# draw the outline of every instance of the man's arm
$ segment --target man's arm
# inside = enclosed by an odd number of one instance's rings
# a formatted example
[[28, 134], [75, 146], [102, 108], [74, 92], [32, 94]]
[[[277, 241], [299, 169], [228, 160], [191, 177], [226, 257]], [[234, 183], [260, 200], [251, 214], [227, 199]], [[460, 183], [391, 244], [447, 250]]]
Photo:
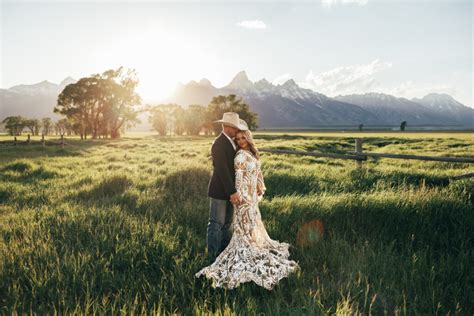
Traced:
[[218, 177], [224, 185], [224, 189], [226, 193], [229, 197], [236, 192], [235, 185], [232, 176], [232, 171], [228, 167], [226, 162], [227, 158], [223, 149], [216, 144], [214, 144], [211, 149], [212, 155], [214, 161], [214, 165], [215, 171]]

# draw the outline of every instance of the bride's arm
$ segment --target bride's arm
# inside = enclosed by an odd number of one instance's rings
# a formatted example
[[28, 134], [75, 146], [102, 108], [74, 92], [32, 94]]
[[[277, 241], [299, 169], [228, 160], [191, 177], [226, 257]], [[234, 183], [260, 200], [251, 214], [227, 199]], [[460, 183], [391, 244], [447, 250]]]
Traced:
[[266, 189], [266, 187], [264, 181], [263, 175], [261, 170], [260, 163], [258, 163], [257, 166], [257, 192], [261, 193], [258, 195], [262, 195], [265, 193]]
[[234, 161], [234, 165], [236, 174], [236, 181], [235, 186], [241, 197], [241, 203], [236, 206], [236, 212], [238, 229], [245, 235], [249, 235], [256, 224], [255, 215], [253, 209], [249, 190], [248, 177], [246, 169], [248, 161], [246, 155], [242, 152], [236, 154]]
[[247, 182], [246, 168], [247, 160], [243, 152], [238, 152], [234, 159], [235, 176], [235, 187], [241, 198], [241, 203], [246, 203], [250, 202]]

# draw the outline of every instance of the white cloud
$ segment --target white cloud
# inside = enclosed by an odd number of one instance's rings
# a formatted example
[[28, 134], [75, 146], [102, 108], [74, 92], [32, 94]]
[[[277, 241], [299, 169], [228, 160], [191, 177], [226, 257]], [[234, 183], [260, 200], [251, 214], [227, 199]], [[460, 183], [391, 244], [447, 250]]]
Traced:
[[263, 21], [259, 20], [244, 20], [237, 23], [236, 24], [236, 25], [244, 28], [253, 29], [266, 29], [267, 27], [267, 26]]
[[350, 4], [356, 4], [362, 6], [366, 5], [368, 2], [368, 0], [321, 0], [321, 4], [325, 7], [330, 7], [337, 4], [343, 4], [341, 5]]
[[282, 84], [291, 79], [292, 79], [291, 75], [288, 73], [281, 75], [275, 78], [272, 82], [273, 85], [278, 85]]
[[367, 64], [361, 64], [338, 67], [323, 73], [315, 75], [311, 70], [305, 78], [305, 82], [301, 83], [301, 86], [332, 96], [342, 94], [363, 93], [373, 91], [378, 85], [377, 74], [382, 71], [392, 67], [392, 62], [383, 62], [375, 58], [375, 60]]

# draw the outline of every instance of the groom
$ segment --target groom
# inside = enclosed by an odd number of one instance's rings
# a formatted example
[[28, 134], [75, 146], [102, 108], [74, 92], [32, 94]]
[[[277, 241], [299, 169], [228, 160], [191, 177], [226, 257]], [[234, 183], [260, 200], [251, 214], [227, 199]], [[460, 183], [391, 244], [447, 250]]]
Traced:
[[233, 217], [233, 204], [240, 203], [240, 197], [235, 187], [235, 178], [234, 159], [236, 151], [236, 145], [233, 139], [239, 130], [248, 130], [247, 126], [241, 123], [238, 113], [230, 112], [225, 112], [222, 119], [213, 123], [222, 123], [222, 131], [218, 137], [213, 142], [211, 149], [213, 168], [213, 173], [208, 186], [208, 195], [210, 198], [210, 203], [209, 222], [207, 228], [207, 242], [208, 258], [214, 260], [227, 246], [231, 239], [233, 231], [232, 225]]

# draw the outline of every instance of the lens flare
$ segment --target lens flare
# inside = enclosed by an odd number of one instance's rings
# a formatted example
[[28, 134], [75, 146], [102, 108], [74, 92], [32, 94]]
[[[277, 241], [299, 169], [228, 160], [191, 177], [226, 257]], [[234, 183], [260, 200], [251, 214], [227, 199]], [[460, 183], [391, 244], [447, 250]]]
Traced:
[[310, 246], [318, 242], [323, 239], [324, 233], [324, 226], [321, 220], [313, 220], [303, 224], [300, 228], [297, 234], [297, 244], [301, 247], [305, 247]]

